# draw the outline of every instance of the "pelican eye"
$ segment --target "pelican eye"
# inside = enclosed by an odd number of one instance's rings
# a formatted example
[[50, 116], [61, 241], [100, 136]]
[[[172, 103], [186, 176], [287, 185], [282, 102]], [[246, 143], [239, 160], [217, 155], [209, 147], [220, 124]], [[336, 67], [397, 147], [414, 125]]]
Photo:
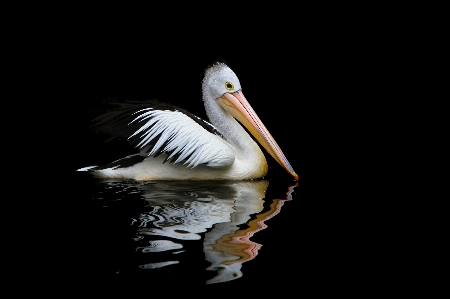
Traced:
[[234, 85], [230, 82], [226, 82], [225, 85], [226, 89], [230, 91], [233, 91], [234, 89]]

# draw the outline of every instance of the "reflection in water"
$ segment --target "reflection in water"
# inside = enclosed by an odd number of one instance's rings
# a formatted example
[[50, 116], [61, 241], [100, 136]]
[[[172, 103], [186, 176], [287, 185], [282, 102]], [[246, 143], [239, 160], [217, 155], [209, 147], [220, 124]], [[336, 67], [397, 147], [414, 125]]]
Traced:
[[151, 263], [142, 265], [141, 264], [140, 268], [145, 269], [153, 269], [162, 267], [170, 265], [180, 263], [177, 261], [168, 261], [166, 262]]
[[207, 280], [206, 284], [224, 282], [239, 278], [243, 275], [241, 270], [242, 264], [255, 258], [262, 245], [251, 241], [250, 238], [257, 232], [266, 228], [265, 221], [278, 214], [285, 201], [291, 199], [291, 193], [296, 185], [289, 188], [285, 199], [274, 199], [269, 207], [264, 208], [264, 199], [269, 182], [265, 180], [255, 180], [251, 181], [202, 181], [194, 182], [164, 181], [138, 184], [119, 182], [108, 182], [109, 187], [122, 186], [125, 192], [139, 192], [148, 203], [148, 209], [132, 220], [131, 224], [137, 227], [135, 240], [141, 242], [146, 246], [136, 246], [136, 250], [148, 255], [156, 255], [166, 252], [172, 254], [166, 260], [140, 265], [140, 269], [153, 269], [180, 264], [178, 257], [187, 251], [181, 243], [203, 239], [203, 249], [205, 258], [210, 264], [207, 270], [216, 271], [216, 275], [211, 279]]

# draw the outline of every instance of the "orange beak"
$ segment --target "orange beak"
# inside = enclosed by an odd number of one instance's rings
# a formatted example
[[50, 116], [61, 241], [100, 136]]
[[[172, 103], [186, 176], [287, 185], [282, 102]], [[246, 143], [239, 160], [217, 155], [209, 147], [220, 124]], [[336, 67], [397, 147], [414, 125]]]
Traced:
[[220, 105], [231, 115], [244, 125], [247, 129], [277, 162], [285, 169], [298, 181], [298, 176], [286, 158], [278, 145], [274, 139], [259, 118], [244, 96], [241, 90], [233, 93], [226, 93], [221, 97], [217, 99]]

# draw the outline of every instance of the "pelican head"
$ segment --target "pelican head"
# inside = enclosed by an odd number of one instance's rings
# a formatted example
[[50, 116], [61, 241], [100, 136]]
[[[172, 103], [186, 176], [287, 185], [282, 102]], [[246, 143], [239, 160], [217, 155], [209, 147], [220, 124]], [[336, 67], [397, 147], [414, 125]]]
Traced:
[[209, 68], [206, 73], [203, 82], [203, 94], [209, 94], [212, 98], [217, 99], [221, 97], [226, 93], [235, 92], [242, 89], [239, 80], [237, 76], [229, 67], [222, 63], [218, 63]]
[[242, 88], [238, 78], [234, 72], [224, 63], [217, 63], [206, 71], [205, 76], [202, 83], [203, 97], [206, 106], [208, 101], [215, 101], [230, 115], [236, 119], [247, 128], [247, 129], [266, 150], [283, 168], [298, 181], [298, 176], [288, 161], [278, 145], [267, 129], [259, 118], [242, 93]]

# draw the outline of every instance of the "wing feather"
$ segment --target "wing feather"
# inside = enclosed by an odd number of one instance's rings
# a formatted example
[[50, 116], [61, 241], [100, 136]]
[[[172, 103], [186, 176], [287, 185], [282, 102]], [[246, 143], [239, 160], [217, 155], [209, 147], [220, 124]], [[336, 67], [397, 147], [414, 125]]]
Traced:
[[140, 150], [140, 156], [158, 156], [162, 154], [168, 154], [164, 162], [175, 163], [181, 163], [192, 169], [201, 164], [213, 167], [228, 167], [234, 163], [234, 151], [215, 127], [209, 123], [181, 108], [155, 101], [147, 101], [145, 102], [130, 102], [122, 105], [118, 108], [95, 119], [97, 123], [93, 125], [93, 129], [102, 132], [127, 140], [133, 145]]

